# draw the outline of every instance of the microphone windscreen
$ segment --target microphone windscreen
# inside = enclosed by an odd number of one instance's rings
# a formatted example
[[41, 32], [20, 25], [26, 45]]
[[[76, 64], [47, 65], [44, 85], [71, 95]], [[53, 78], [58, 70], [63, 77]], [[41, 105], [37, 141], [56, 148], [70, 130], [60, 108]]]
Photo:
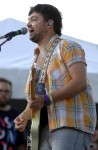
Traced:
[[25, 27], [21, 28], [21, 31], [24, 36], [27, 32], [27, 29], [28, 28]]

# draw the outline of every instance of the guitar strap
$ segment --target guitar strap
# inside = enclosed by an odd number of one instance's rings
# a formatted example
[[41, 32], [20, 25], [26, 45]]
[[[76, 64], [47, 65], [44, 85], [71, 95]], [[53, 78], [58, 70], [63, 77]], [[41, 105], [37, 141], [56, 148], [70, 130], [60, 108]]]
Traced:
[[51, 57], [53, 53], [55, 48], [57, 45], [61, 40], [61, 38], [57, 38], [53, 43], [51, 47], [49, 47], [51, 48], [47, 50], [48, 52], [46, 56], [46, 59], [45, 60], [42, 68], [41, 71], [37, 85], [35, 90], [36, 94], [41, 94], [41, 95], [45, 94], [45, 82], [47, 71], [47, 70], [49, 63]]

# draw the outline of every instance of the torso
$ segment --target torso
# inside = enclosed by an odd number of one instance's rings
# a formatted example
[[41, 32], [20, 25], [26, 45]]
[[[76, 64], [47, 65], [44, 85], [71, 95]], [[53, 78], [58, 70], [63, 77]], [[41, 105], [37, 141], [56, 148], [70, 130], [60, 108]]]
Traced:
[[39, 53], [37, 60], [37, 64], [40, 69], [43, 65], [46, 55], [46, 51], [41, 52], [43, 53]]

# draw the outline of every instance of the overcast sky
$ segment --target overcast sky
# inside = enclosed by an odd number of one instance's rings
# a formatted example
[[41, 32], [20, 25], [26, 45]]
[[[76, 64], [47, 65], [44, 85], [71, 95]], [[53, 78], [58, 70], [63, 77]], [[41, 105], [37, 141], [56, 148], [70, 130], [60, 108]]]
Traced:
[[[77, 38], [83, 40], [93, 43], [98, 44], [98, 0], [49, 0], [49, 4], [51, 4], [55, 6], [61, 11], [63, 18], [63, 28], [62, 33], [65, 35]], [[28, 13], [30, 6], [33, 6], [39, 3], [48, 3], [48, 1], [46, 0], [7, 0], [0, 0], [0, 21], [2, 21], [5, 19], [9, 18], [13, 18], [20, 21], [25, 22], [27, 23], [28, 17]]]

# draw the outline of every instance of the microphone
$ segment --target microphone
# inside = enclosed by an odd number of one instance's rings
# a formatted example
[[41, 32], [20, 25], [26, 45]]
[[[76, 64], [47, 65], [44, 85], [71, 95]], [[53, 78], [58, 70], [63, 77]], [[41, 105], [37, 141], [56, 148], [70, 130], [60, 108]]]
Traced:
[[15, 36], [23, 34], [24, 36], [27, 32], [27, 28], [25, 27], [24, 27], [19, 30], [10, 32], [2, 36], [0, 36], [0, 39], [6, 38], [10, 38], [10, 39]]

